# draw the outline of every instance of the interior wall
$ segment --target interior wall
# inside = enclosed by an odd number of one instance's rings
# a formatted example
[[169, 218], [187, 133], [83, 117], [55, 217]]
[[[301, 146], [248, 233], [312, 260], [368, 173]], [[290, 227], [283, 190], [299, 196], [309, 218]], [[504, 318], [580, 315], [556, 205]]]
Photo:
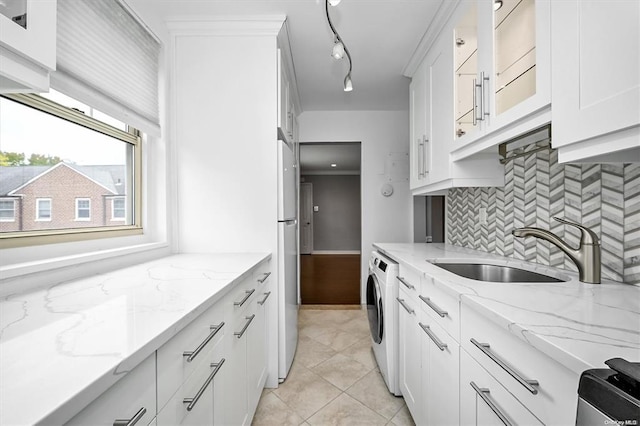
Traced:
[[313, 251], [361, 251], [361, 220], [360, 175], [303, 175], [304, 182], [313, 184], [313, 205], [318, 207], [318, 211], [313, 213]]
[[[556, 267], [576, 271], [575, 265], [561, 250], [545, 241], [535, 238], [516, 238], [510, 233], [514, 228], [528, 226], [548, 229], [574, 247], [579, 245], [580, 231], [573, 227], [564, 225], [552, 219], [557, 216], [586, 226], [598, 234], [601, 243], [602, 263], [602, 277], [633, 284], [640, 284], [640, 259], [637, 255], [639, 246], [640, 218], [640, 164], [558, 164], [557, 151], [544, 151], [516, 159], [505, 164], [505, 186], [501, 188], [461, 188], [451, 189], [447, 198], [447, 242], [458, 245]], [[480, 225], [478, 217], [480, 207], [486, 209], [488, 223]], [[526, 150], [535, 149], [536, 145], [529, 145]]]
[[[302, 113], [299, 117], [301, 143], [308, 142], [361, 142], [361, 223], [362, 227], [361, 244], [362, 251], [361, 268], [361, 302], [365, 303], [365, 287], [368, 274], [368, 258], [374, 242], [411, 242], [413, 238], [413, 202], [409, 187], [408, 153], [409, 149], [409, 111], [309, 111]], [[381, 186], [389, 182], [394, 188], [393, 194], [387, 198], [381, 194]], [[406, 158], [405, 164], [400, 158]]]

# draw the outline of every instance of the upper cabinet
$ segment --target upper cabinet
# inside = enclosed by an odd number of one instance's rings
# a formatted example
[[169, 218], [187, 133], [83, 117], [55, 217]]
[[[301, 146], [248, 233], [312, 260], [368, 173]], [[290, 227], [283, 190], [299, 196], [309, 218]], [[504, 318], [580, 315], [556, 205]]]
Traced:
[[552, 135], [554, 148], [558, 148], [559, 160], [563, 162], [585, 161], [592, 162], [614, 161], [619, 162], [640, 161], [640, 38], [640, 1], [590, 1], [564, 0], [552, 2], [552, 22], [551, 26], [553, 46], [552, 60], [553, 106], [553, 120]]
[[6, 0], [0, 3], [0, 93], [39, 92], [45, 92], [49, 90], [49, 72], [56, 69], [56, 0]]
[[497, 145], [507, 139], [535, 128], [550, 121], [551, 84], [550, 79], [550, 0], [504, 0], [500, 1], [478, 0], [470, 2], [461, 2], [453, 17], [454, 85], [455, 114], [453, 131], [454, 143], [452, 154], [454, 160], [462, 159]]
[[289, 49], [287, 25], [286, 20], [278, 37], [277, 61], [278, 65], [278, 100], [277, 119], [278, 137], [290, 143], [297, 142], [297, 116], [300, 112], [295, 75], [292, 64], [292, 57]]

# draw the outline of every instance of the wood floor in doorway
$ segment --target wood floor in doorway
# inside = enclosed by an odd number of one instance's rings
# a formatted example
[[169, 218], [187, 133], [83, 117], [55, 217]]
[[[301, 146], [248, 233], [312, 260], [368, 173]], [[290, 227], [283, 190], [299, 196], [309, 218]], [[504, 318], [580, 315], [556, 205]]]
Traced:
[[313, 254], [301, 256], [301, 298], [302, 304], [322, 305], [326, 304], [339, 305], [360, 305], [360, 254]]

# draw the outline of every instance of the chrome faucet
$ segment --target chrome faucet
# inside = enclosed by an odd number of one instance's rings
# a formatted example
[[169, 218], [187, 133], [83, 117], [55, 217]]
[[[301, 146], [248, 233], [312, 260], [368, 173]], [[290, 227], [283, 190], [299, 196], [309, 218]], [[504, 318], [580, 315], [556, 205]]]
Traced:
[[585, 283], [600, 284], [601, 280], [601, 251], [599, 239], [593, 231], [579, 224], [571, 222], [561, 218], [554, 217], [555, 220], [568, 225], [576, 227], [581, 231], [581, 235], [580, 246], [576, 249], [570, 246], [556, 235], [547, 230], [531, 227], [516, 228], [511, 233], [516, 237], [522, 237], [533, 236], [550, 242], [562, 250], [577, 266], [579, 273], [579, 280]]

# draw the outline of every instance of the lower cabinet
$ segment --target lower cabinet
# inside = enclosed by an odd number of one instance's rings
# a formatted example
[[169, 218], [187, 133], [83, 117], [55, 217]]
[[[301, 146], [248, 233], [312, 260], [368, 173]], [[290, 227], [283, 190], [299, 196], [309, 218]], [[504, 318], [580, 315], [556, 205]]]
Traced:
[[399, 359], [399, 387], [407, 406], [413, 417], [416, 424], [420, 424], [421, 412], [421, 392], [420, 371], [421, 367], [420, 330], [418, 324], [418, 318], [419, 310], [416, 302], [402, 287], [399, 292], [398, 302], [400, 306], [398, 308], [398, 326], [399, 332], [398, 341], [399, 347], [398, 351]]
[[138, 365], [119, 381], [70, 420], [66, 425], [82, 426], [87, 425], [103, 426], [122, 425], [147, 425], [152, 421], [156, 414], [156, 366], [154, 353]]
[[460, 425], [539, 425], [543, 424], [494, 378], [463, 349], [460, 349]]

